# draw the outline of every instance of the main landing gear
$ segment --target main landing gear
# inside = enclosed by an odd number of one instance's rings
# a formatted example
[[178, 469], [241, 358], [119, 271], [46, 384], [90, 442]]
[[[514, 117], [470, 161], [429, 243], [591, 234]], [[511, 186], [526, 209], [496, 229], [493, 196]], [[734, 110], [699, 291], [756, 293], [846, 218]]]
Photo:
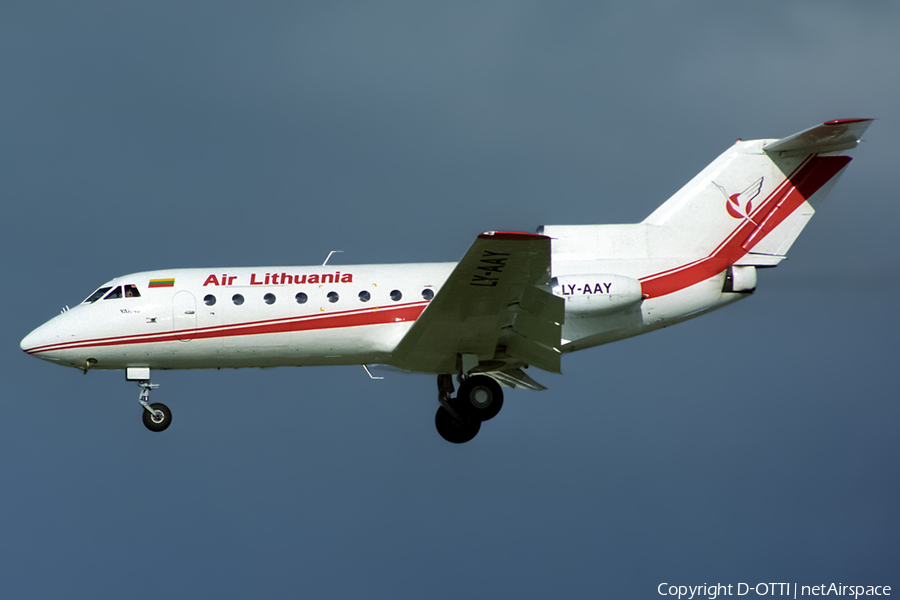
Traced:
[[452, 375], [438, 375], [437, 379], [440, 406], [436, 414], [435, 422], [438, 432], [446, 441], [459, 444], [467, 442], [474, 438], [480, 430], [481, 424], [497, 415], [502, 407], [503, 395], [500, 385], [493, 378], [483, 375], [470, 376], [462, 380], [456, 398], [451, 397], [454, 390]]
[[156, 432], [162, 432], [170, 426], [172, 419], [172, 414], [169, 408], [165, 405], [161, 403], [149, 403], [149, 395], [151, 390], [159, 387], [159, 384], [152, 384], [149, 379], [150, 375], [150, 368], [128, 368], [126, 372], [126, 379], [130, 381], [136, 381], [141, 389], [139, 401], [144, 410], [142, 416], [144, 425], [151, 431]]

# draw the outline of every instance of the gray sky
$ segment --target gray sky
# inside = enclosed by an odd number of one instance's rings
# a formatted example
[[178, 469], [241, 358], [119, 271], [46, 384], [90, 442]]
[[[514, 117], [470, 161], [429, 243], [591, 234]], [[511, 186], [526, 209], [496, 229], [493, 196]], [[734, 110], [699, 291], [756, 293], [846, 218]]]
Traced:
[[[900, 531], [896, 300], [900, 287], [896, 170], [900, 115], [900, 5], [892, 2], [799, 2], [709, 3], [660, 1], [608, 7], [593, 2], [319, 3], [126, 3], [6, 2], [0, 12], [0, 154], [5, 214], [2, 220], [4, 433], [0, 438], [0, 593], [5, 598], [46, 597], [655, 598], [658, 584], [789, 582], [900, 586]], [[18, 347], [23, 335], [114, 276], [153, 268], [318, 264], [335, 248], [338, 264], [458, 260], [481, 230], [532, 230], [540, 224], [638, 222], [735, 140], [786, 136], [829, 119], [877, 117], [848, 170], [781, 267], [761, 274], [755, 297], [678, 327], [565, 357], [562, 376], [535, 374], [549, 392], [508, 391], [505, 409], [470, 445], [447, 445], [433, 429], [437, 390], [432, 376], [393, 374], [371, 382], [361, 368], [159, 372], [154, 397], [174, 409], [174, 426], [159, 436], [143, 429], [135, 386], [117, 372], [83, 374], [26, 357]]]

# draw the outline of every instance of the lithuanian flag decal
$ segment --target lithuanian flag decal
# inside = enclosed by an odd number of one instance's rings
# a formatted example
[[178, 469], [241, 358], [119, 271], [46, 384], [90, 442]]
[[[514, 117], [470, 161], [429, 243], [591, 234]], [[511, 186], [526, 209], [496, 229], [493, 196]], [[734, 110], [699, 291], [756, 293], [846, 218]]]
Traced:
[[175, 278], [167, 278], [163, 279], [151, 279], [149, 282], [149, 288], [157, 288], [174, 287], [175, 282]]

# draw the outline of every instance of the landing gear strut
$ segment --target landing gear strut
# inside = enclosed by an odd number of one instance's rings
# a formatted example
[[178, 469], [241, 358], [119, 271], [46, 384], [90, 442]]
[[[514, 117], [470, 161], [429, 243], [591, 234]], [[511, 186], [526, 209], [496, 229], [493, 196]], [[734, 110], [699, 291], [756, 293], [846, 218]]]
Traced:
[[438, 375], [437, 379], [440, 406], [435, 417], [435, 423], [439, 434], [448, 442], [459, 444], [467, 442], [474, 438], [480, 430], [481, 423], [494, 417], [502, 409], [503, 395], [499, 384], [489, 376], [477, 375], [462, 380], [456, 399], [452, 397], [454, 387], [451, 375]]
[[148, 380], [142, 380], [137, 382], [141, 389], [139, 401], [144, 409], [142, 417], [144, 425], [151, 431], [156, 432], [160, 432], [168, 428], [172, 420], [172, 414], [169, 408], [165, 405], [161, 403], [149, 404], [149, 394], [151, 390], [159, 387], [159, 384], [153, 384]]

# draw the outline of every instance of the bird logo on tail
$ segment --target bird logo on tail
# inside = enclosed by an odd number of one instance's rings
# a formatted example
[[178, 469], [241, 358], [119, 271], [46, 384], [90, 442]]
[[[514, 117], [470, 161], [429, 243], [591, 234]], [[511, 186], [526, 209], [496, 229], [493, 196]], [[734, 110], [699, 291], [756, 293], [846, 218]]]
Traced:
[[745, 219], [755, 224], [749, 215], [753, 212], [753, 202], [761, 192], [764, 177], [761, 177], [749, 186], [742, 192], [734, 194], [728, 194], [725, 188], [713, 182], [726, 198], [726, 210], [731, 217], [738, 219]]

